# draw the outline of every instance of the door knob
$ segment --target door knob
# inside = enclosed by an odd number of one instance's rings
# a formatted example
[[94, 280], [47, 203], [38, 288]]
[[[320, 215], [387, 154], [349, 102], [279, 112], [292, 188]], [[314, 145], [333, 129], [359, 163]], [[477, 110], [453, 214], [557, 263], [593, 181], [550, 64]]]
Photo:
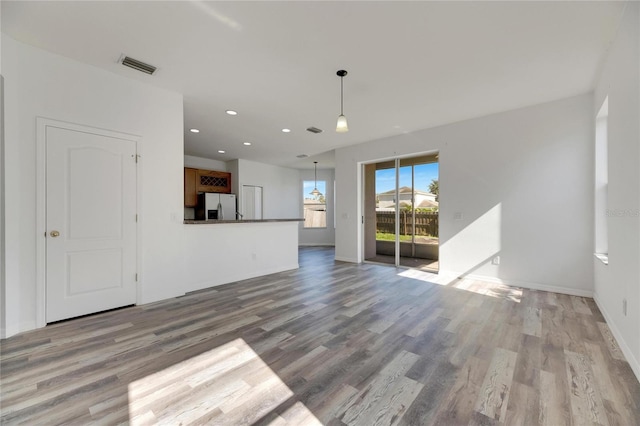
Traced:
[[58, 237], [60, 234], [60, 232], [56, 230], [54, 230], [50, 232], [50, 236], [56, 238], [54, 237]]

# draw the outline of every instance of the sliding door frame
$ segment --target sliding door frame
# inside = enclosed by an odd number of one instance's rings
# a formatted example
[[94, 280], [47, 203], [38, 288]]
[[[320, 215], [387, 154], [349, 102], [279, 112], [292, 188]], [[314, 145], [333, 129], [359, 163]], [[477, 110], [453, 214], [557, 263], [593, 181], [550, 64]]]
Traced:
[[[360, 198], [359, 202], [361, 211], [361, 236], [358, 243], [359, 261], [367, 263], [365, 256], [366, 235], [365, 220], [367, 206], [365, 202], [366, 192], [366, 178], [365, 166], [385, 162], [394, 162], [395, 172], [395, 228], [395, 250], [395, 267], [401, 267], [400, 262], [400, 209], [399, 205], [400, 195], [400, 168], [402, 160], [418, 157], [435, 155], [437, 159], [440, 154], [438, 150], [419, 153], [415, 153], [407, 155], [372, 161], [359, 163], [361, 181], [360, 184]], [[415, 164], [413, 164], [411, 169], [412, 207], [412, 256], [415, 256], [415, 181]]]

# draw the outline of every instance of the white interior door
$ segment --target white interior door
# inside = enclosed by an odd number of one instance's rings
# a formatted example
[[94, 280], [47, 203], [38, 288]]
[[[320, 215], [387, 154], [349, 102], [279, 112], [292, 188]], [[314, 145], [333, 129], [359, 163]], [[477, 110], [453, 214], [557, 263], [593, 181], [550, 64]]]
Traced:
[[262, 204], [263, 198], [262, 194], [263, 188], [258, 186], [255, 187], [254, 198], [254, 218], [257, 219], [263, 219], [263, 208]]
[[46, 321], [51, 322], [132, 304], [136, 302], [137, 235], [136, 210], [136, 141], [66, 128], [46, 126], [46, 139]]
[[262, 219], [262, 187], [249, 185], [243, 185], [243, 219], [247, 220], [252, 219]]

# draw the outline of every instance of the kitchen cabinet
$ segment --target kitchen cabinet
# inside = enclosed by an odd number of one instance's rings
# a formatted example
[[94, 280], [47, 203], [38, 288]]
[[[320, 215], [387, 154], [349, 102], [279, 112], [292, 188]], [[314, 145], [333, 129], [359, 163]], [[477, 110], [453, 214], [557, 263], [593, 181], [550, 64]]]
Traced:
[[197, 175], [197, 169], [189, 168], [184, 168], [184, 207], [195, 207], [197, 204], [197, 191], [196, 187]]
[[197, 204], [197, 194], [202, 192], [209, 193], [231, 193], [231, 173], [226, 172], [206, 170], [191, 168], [184, 168], [184, 207], [195, 207]]
[[206, 192], [227, 193], [231, 193], [231, 173], [226, 172], [203, 170], [199, 169], [197, 172], [196, 188], [197, 192]]

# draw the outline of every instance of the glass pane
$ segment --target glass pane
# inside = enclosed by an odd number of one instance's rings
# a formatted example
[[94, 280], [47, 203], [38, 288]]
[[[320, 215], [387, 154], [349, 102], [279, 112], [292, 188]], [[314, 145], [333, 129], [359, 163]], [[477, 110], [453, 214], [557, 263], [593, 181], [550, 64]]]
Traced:
[[376, 211], [376, 256], [375, 261], [384, 263], [395, 264], [395, 243], [396, 235], [395, 230], [396, 224], [395, 215], [396, 201], [395, 197], [396, 177], [395, 167], [376, 170], [375, 175]]
[[422, 164], [414, 166], [415, 188], [415, 210], [416, 214], [415, 227], [415, 242], [418, 244], [438, 244], [438, 221], [439, 199], [438, 176], [438, 163]]
[[304, 228], [326, 228], [326, 183], [325, 181], [303, 181], [303, 196]]

